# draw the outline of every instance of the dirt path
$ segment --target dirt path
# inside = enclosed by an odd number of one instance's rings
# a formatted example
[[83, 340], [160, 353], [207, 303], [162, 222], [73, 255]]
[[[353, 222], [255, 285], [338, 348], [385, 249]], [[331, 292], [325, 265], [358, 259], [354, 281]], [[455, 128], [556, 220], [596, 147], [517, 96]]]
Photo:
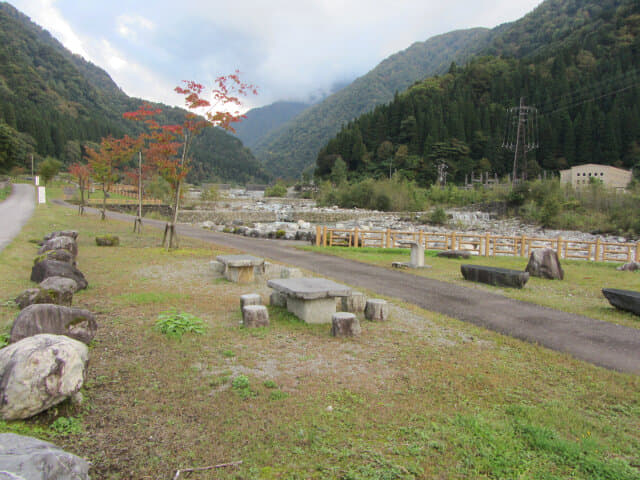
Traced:
[[[303, 251], [293, 248], [292, 242], [251, 238], [209, 231], [181, 224], [178, 229], [179, 234], [231, 247], [285, 263], [298, 266], [358, 288], [365, 288], [385, 296], [397, 298], [424, 308], [520, 339], [542, 345], [603, 367], [623, 372], [640, 374], [640, 330], [617, 325], [524, 302], [514, 300], [482, 290], [463, 287], [435, 280], [332, 256]], [[133, 222], [133, 216], [110, 212], [109, 217]], [[145, 226], [164, 227], [165, 221], [144, 220]]]

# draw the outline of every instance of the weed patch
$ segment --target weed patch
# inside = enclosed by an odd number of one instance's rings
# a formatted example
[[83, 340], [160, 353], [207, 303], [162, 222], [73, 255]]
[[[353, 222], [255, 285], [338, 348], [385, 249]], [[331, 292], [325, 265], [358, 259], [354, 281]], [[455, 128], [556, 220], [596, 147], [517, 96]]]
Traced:
[[154, 326], [156, 330], [170, 338], [180, 339], [186, 333], [192, 333], [200, 335], [205, 334], [205, 325], [201, 319], [191, 314], [182, 312], [178, 312], [174, 309], [170, 309], [160, 314]]

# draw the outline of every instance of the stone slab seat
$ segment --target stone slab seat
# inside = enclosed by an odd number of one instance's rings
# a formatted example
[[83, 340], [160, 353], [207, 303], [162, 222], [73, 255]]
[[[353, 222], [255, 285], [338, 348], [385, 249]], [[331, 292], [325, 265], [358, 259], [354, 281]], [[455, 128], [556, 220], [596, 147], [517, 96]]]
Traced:
[[510, 269], [477, 265], [463, 264], [461, 267], [461, 273], [466, 280], [489, 284], [489, 285], [517, 288], [521, 288], [525, 285], [529, 278], [529, 273], [522, 271]]
[[628, 311], [640, 316], [640, 292], [627, 290], [604, 288], [602, 292], [612, 306], [623, 310]]
[[351, 295], [351, 288], [323, 278], [316, 278], [304, 277], [302, 278], [274, 279], [267, 282], [269, 287], [286, 297], [286, 305], [288, 310], [306, 323], [331, 323], [331, 317], [336, 311], [336, 297], [345, 297]]
[[254, 281], [255, 275], [254, 271], [255, 267], [262, 267], [264, 264], [264, 259], [250, 255], [241, 254], [239, 255], [221, 255], [217, 257], [217, 260], [225, 266], [224, 273], [227, 280], [237, 283], [248, 283]]

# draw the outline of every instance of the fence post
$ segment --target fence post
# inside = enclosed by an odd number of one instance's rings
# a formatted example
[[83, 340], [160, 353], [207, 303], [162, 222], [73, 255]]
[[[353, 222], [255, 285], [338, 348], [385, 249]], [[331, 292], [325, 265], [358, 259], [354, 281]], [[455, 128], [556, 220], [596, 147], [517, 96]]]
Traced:
[[424, 231], [421, 230], [419, 233], [419, 242], [422, 248], [426, 250], [426, 246], [424, 242]]
[[636, 245], [635, 256], [635, 260], [636, 262], [640, 262], [640, 240]]
[[391, 242], [391, 232], [389, 228], [386, 231], [386, 244], [385, 248], [391, 248], [390, 244]]
[[359, 247], [359, 230], [356, 226], [355, 230], [354, 239], [354, 247], [357, 248]]
[[327, 247], [327, 228], [328, 227], [324, 226], [323, 231], [323, 246], [326, 247]]
[[490, 235], [488, 232], [485, 236], [485, 257], [488, 257], [490, 252]]
[[557, 240], [557, 250], [558, 258], [563, 258], [562, 253], [562, 244], [563, 240], [562, 237], [558, 237]]
[[595, 261], [599, 261], [600, 249], [601, 245], [601, 241], [599, 237], [596, 239], [595, 248], [595, 254], [594, 259]]
[[320, 246], [321, 238], [321, 231], [322, 229], [320, 225], [317, 225], [316, 228], [316, 241], [315, 243], [318, 248]]
[[521, 257], [525, 257], [526, 253], [526, 235], [522, 235], [521, 242]]
[[456, 250], [456, 232], [452, 232], [451, 235], [451, 250]]

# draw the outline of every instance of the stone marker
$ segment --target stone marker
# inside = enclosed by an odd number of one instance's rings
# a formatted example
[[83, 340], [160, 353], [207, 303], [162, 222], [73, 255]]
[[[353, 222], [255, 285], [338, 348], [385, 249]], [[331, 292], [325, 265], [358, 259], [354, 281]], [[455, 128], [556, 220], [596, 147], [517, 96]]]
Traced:
[[254, 305], [262, 305], [262, 300], [260, 295], [258, 294], [252, 293], [254, 294], [245, 294], [240, 296], [240, 303], [241, 311], [245, 306]]
[[268, 326], [269, 324], [269, 318], [268, 311], [266, 306], [260, 305], [250, 305], [243, 307], [242, 311], [243, 317], [243, 325], [248, 328]]
[[119, 246], [119, 237], [115, 235], [106, 235], [102, 236], [99, 236], [95, 237], [96, 245], [99, 246]]
[[361, 329], [359, 321], [354, 313], [346, 312], [337, 312], [332, 315], [332, 320], [331, 335], [335, 337], [358, 336], [361, 334]]
[[32, 281], [39, 283], [49, 277], [58, 276], [73, 279], [78, 286], [79, 290], [87, 288], [88, 284], [83, 274], [75, 267], [68, 263], [52, 260], [42, 260], [34, 265], [32, 269], [31, 278]]
[[621, 271], [635, 271], [640, 270], [640, 262], [637, 262], [634, 261], [626, 263], [625, 264], [616, 268], [616, 270]]
[[79, 392], [84, 382], [88, 357], [88, 347], [83, 343], [62, 335], [41, 334], [26, 338], [0, 350], [0, 397], [3, 401], [0, 405], [0, 416], [6, 420], [25, 419], [44, 411]]
[[444, 250], [446, 251], [441, 251], [435, 256], [443, 258], [464, 259], [467, 259], [471, 257], [471, 256], [470, 252], [461, 250]]
[[466, 264], [461, 266], [461, 272], [466, 280], [484, 283], [496, 286], [503, 286], [508, 287], [521, 288], [525, 285], [529, 278], [529, 273], [517, 270], [494, 267], [489, 267], [477, 265], [472, 265]]
[[557, 253], [554, 249], [548, 248], [536, 249], [531, 252], [530, 258], [525, 271], [529, 273], [532, 276], [550, 279], [557, 279], [562, 280], [564, 276], [564, 273], [559, 261]]
[[388, 319], [389, 311], [389, 306], [386, 300], [380, 299], [367, 299], [364, 312], [366, 320], [375, 321], [385, 321]]
[[46, 241], [40, 248], [38, 251], [38, 254], [42, 254], [48, 251], [53, 250], [57, 250], [61, 249], [69, 251], [74, 257], [77, 256], [78, 250], [77, 244], [75, 240], [71, 237], [65, 236], [58, 236]]
[[77, 240], [78, 236], [78, 232], [74, 230], [67, 230], [63, 231], [58, 231], [52, 232], [44, 236], [43, 241], [45, 242], [53, 238], [63, 236], [70, 237], [74, 240]]
[[94, 338], [97, 330], [97, 323], [93, 314], [88, 310], [51, 304], [34, 304], [23, 309], [13, 323], [10, 335], [10, 342], [14, 343], [31, 336], [42, 334], [64, 335], [87, 344]]
[[636, 315], [640, 315], [640, 292], [627, 290], [605, 288], [601, 291], [613, 307], [634, 313]]
[[363, 313], [366, 305], [366, 299], [361, 292], [353, 291], [350, 296], [340, 298], [341, 303], [340, 307], [342, 311], [346, 312], [357, 313]]
[[270, 296], [270, 305], [279, 307], [286, 308], [287, 304], [287, 296], [277, 291], [273, 291]]
[[[77, 456], [62, 450], [54, 444], [30, 437], [9, 433], [1, 433], [0, 438], [0, 480], [10, 480], [17, 479], [30, 480], [34, 479], [43, 480], [89, 480], [89, 465], [87, 461]], [[7, 475], [2, 477], [3, 472]]]

